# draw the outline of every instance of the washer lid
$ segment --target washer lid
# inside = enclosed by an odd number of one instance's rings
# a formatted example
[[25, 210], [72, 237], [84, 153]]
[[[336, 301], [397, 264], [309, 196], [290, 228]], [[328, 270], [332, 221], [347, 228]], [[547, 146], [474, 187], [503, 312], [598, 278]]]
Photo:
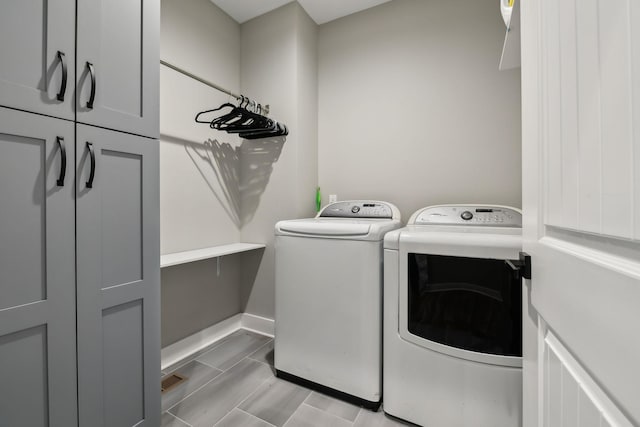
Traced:
[[360, 219], [338, 218], [310, 218], [308, 219], [288, 220], [278, 222], [275, 227], [275, 234], [281, 236], [290, 236], [339, 239], [380, 241], [388, 231], [402, 227], [401, 221], [393, 219]]
[[347, 223], [334, 221], [328, 222], [298, 220], [300, 221], [292, 220], [279, 223], [278, 231], [287, 233], [323, 236], [365, 236], [369, 234], [370, 229], [370, 225], [365, 223]]

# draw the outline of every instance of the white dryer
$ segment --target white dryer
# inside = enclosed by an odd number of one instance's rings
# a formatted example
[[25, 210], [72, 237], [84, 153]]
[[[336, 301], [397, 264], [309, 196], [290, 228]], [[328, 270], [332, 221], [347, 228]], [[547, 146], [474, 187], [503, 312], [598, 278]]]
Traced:
[[423, 426], [472, 427], [516, 427], [522, 425], [522, 348], [521, 327], [522, 307], [519, 256], [521, 249], [521, 211], [503, 206], [443, 205], [424, 208], [413, 214], [406, 227], [389, 233], [385, 236], [384, 251], [384, 410], [389, 414]]
[[275, 229], [276, 273], [275, 294], [275, 330], [274, 349], [275, 367], [278, 376], [337, 396], [369, 408], [378, 408], [381, 399], [382, 351], [382, 270], [383, 236], [389, 231], [401, 227], [400, 214], [397, 208], [390, 203], [375, 201], [344, 201], [328, 205], [314, 218], [277, 222]]

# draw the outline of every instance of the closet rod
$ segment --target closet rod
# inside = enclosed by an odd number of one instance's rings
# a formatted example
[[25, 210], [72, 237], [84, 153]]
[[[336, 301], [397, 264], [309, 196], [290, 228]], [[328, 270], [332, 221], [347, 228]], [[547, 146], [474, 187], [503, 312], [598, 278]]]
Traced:
[[[234, 93], [216, 84], [201, 78], [189, 72], [163, 60], [160, 60], [160, 63], [182, 74], [200, 82], [210, 87], [232, 96], [238, 100], [242, 99], [242, 96]], [[269, 105], [263, 105], [262, 110], [265, 114], [269, 114]]]

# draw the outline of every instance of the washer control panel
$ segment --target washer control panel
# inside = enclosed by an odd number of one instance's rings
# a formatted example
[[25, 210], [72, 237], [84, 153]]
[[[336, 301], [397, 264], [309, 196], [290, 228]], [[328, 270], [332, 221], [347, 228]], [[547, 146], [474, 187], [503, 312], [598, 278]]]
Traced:
[[318, 215], [318, 217], [328, 217], [359, 218], [368, 218], [393, 219], [393, 212], [391, 206], [383, 202], [369, 201], [345, 201], [333, 203], [325, 207]]
[[514, 208], [502, 206], [466, 205], [441, 205], [424, 208], [413, 215], [409, 224], [422, 225], [466, 225], [481, 226], [504, 227], [522, 227], [522, 215], [520, 211]]

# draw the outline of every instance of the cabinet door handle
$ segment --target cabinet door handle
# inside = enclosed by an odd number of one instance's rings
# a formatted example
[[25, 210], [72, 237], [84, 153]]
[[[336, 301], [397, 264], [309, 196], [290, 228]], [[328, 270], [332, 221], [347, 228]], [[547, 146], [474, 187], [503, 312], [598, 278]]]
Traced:
[[89, 73], [91, 80], [91, 87], [90, 96], [88, 101], [86, 105], [86, 108], [93, 109], [94, 102], [95, 98], [96, 86], [96, 81], [94, 65], [90, 62], [86, 62], [86, 66], [89, 72]]
[[66, 58], [65, 53], [61, 51], [57, 51], [57, 56], [62, 68], [62, 77], [59, 91], [57, 95], [57, 100], [63, 102], [65, 96], [67, 85], [67, 69]]
[[59, 177], [57, 181], [57, 186], [64, 187], [64, 181], [66, 173], [66, 165], [67, 161], [66, 150], [64, 141], [64, 137], [57, 136], [56, 141], [58, 145], [61, 156], [61, 164], [60, 168]]
[[91, 166], [89, 179], [86, 183], [86, 187], [88, 188], [92, 188], [95, 175], [95, 170], [96, 166], [95, 161], [95, 155], [93, 145], [92, 143], [87, 141], [86, 145], [89, 151], [90, 159]]

